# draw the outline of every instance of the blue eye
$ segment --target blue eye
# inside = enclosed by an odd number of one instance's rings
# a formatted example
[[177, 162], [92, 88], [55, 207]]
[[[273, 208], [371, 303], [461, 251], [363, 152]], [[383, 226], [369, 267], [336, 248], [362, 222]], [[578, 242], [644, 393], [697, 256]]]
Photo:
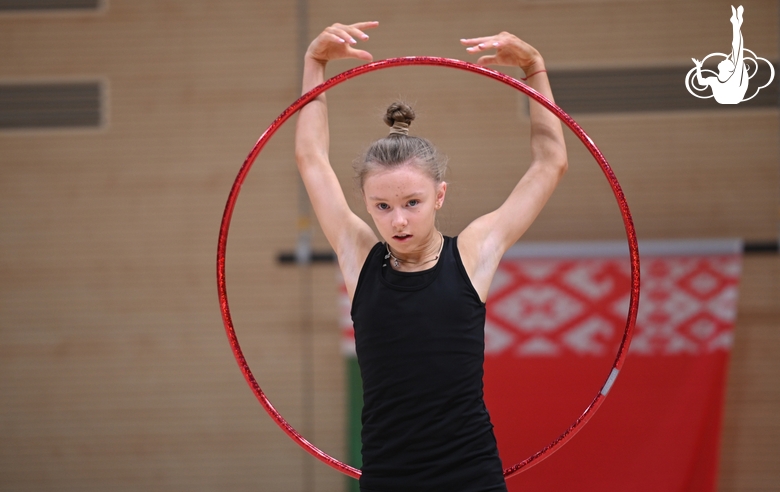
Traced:
[[409, 206], [413, 207], [419, 204], [419, 200], [410, 200], [408, 203]]

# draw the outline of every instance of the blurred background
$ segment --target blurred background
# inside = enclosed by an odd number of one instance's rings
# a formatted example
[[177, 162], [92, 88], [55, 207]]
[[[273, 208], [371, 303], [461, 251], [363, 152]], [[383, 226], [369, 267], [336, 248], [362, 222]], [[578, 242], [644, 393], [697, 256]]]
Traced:
[[[780, 479], [780, 263], [777, 251], [780, 198], [778, 79], [749, 102], [730, 107], [692, 97], [682, 81], [694, 58], [731, 50], [730, 2], [715, 0], [572, 0], [396, 1], [0, 0], [0, 477], [0, 490], [224, 490], [319, 491], [346, 490], [346, 478], [305, 454], [266, 415], [244, 382], [224, 333], [215, 283], [216, 247], [221, 216], [233, 179], [261, 132], [299, 95], [302, 52], [315, 35], [332, 22], [381, 21], [364, 47], [377, 59], [418, 54], [472, 60], [457, 40], [509, 30], [543, 53], [557, 100], [591, 136], [612, 165], [631, 207], [639, 239], [740, 238], [745, 244], [735, 335], [728, 371], [718, 482], [720, 491], [778, 490]], [[265, 147], [245, 183], [233, 217], [227, 256], [228, 291], [236, 330], [253, 372], [277, 409], [315, 445], [339, 459], [347, 458], [347, 378], [340, 343], [337, 267], [328, 261], [299, 266], [278, 260], [303, 245], [327, 254], [328, 244], [302, 202], [294, 157], [292, 120]], [[330, 90], [331, 160], [356, 211], [363, 211], [352, 181], [351, 163], [369, 142], [386, 134], [380, 118], [390, 101], [401, 97], [417, 109], [414, 133], [430, 138], [450, 159], [448, 202], [439, 220], [445, 234], [455, 235], [473, 218], [498, 206], [529, 163], [527, 101], [522, 94], [481, 76], [433, 67], [404, 67], [366, 75]], [[599, 168], [578, 140], [567, 130], [571, 166], [565, 180], [523, 241], [619, 240], [625, 237], [618, 207]], [[742, 31], [747, 49], [778, 63], [778, 1], [746, 0]], [[356, 65], [344, 62], [330, 65], [329, 76]]]

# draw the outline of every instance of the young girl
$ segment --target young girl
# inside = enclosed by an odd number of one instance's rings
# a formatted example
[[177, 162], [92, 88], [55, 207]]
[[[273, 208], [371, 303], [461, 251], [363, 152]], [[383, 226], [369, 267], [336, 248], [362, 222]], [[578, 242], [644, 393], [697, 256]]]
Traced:
[[[492, 426], [483, 399], [482, 385], [484, 350], [485, 302], [494, 273], [504, 252], [520, 238], [540, 212], [567, 168], [567, 156], [559, 119], [533, 100], [530, 104], [531, 136], [531, 162], [528, 170], [500, 208], [471, 222], [456, 238], [444, 237], [436, 228], [435, 218], [445, 199], [448, 184], [443, 181], [446, 162], [426, 139], [407, 135], [415, 113], [400, 102], [389, 106], [385, 119], [391, 134], [371, 145], [357, 171], [365, 204], [381, 237], [381, 243], [370, 226], [351, 211], [328, 158], [329, 140], [326, 100], [323, 93], [300, 111], [296, 133], [296, 156], [300, 172], [320, 224], [337, 257], [351, 302], [356, 344], [364, 391], [361, 491], [506, 491]], [[310, 45], [304, 58], [303, 93], [323, 82], [326, 63], [343, 57], [372, 61], [372, 56], [354, 45], [369, 38], [364, 31], [379, 25], [375, 21], [349, 25], [335, 24], [325, 29]], [[540, 52], [507, 32], [493, 36], [460, 40], [470, 54], [496, 50], [480, 57], [476, 63], [518, 66], [524, 70], [529, 85], [552, 100], [552, 95]]]

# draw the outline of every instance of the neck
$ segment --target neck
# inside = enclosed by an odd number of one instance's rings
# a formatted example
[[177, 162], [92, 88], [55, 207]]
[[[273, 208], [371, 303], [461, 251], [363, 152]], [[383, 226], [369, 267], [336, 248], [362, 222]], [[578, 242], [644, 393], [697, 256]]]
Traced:
[[430, 238], [420, 249], [420, 254], [415, 252], [404, 255], [396, 254], [387, 243], [387, 254], [385, 258], [390, 260], [394, 268], [398, 269], [413, 270], [426, 266], [439, 259], [443, 247], [444, 241], [443, 235], [435, 229]]

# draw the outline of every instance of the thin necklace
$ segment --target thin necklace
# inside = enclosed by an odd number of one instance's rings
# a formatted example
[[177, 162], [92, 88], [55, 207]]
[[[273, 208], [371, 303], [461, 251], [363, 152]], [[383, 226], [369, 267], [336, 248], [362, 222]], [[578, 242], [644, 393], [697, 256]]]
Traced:
[[[408, 263], [408, 260], [403, 260], [396, 257], [392, 252], [389, 247], [389, 243], [386, 243], [387, 253], [384, 258], [386, 259], [393, 258], [393, 264], [396, 268], [399, 267], [400, 263]], [[422, 265], [438, 260], [440, 256], [443, 249], [444, 240], [443, 235], [440, 231], [441, 243], [438, 252], [434, 258], [427, 260], [423, 262], [417, 263], [414, 265]], [[382, 265], [386, 267], [386, 264]]]

